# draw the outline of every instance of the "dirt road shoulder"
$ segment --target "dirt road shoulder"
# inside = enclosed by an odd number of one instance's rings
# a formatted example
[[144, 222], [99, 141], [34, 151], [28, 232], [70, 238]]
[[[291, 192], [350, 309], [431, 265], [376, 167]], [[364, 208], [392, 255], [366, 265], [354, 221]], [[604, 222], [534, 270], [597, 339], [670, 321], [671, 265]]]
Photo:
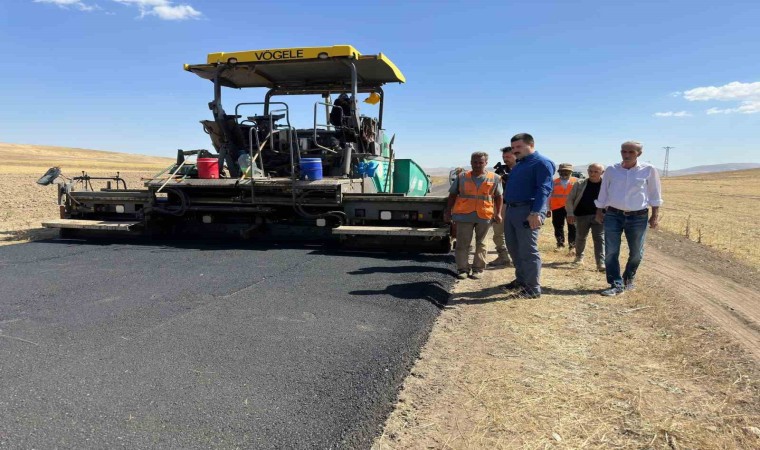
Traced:
[[[546, 232], [542, 235], [545, 295], [537, 300], [508, 300], [498, 285], [512, 280], [511, 270], [490, 270], [480, 284], [470, 279], [456, 285], [449, 307], [441, 316], [401, 392], [398, 403], [374, 448], [608, 448], [612, 447], [635, 448], [757, 448], [760, 444], [760, 372], [751, 352], [722, 327], [727, 324], [704, 313], [700, 301], [695, 306], [694, 291], [705, 288], [684, 289], [686, 267], [674, 265], [670, 251], [658, 250], [656, 238], [651, 238], [636, 290], [611, 299], [597, 295], [605, 285], [603, 276], [589, 267], [573, 267], [570, 254], [553, 252]], [[737, 281], [710, 279], [716, 289]]]

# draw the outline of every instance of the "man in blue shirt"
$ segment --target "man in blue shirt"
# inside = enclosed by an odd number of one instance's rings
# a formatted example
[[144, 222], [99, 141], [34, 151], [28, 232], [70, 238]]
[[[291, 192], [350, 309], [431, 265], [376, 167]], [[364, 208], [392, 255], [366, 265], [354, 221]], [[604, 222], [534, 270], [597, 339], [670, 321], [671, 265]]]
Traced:
[[557, 166], [550, 160], [536, 151], [533, 137], [525, 132], [512, 137], [511, 141], [512, 151], [518, 162], [511, 172], [505, 191], [506, 216], [504, 220], [506, 245], [514, 264], [516, 279], [503, 287], [508, 290], [516, 290], [514, 296], [524, 298], [539, 298], [541, 294], [540, 280], [541, 260], [538, 245], [539, 231], [546, 217], [546, 202], [553, 189], [552, 178]]

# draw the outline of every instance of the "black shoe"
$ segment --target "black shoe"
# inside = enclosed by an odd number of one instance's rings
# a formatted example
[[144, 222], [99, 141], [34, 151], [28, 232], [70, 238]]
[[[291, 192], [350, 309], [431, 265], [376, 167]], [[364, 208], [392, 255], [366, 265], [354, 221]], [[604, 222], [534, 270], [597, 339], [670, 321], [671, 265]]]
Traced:
[[603, 296], [608, 296], [606, 297], [621, 295], [625, 292], [625, 288], [621, 286], [613, 286], [608, 289], [602, 291], [599, 293]]
[[501, 285], [501, 289], [506, 290], [510, 290], [521, 289], [522, 285], [516, 280], [514, 280], [502, 286]]
[[523, 288], [518, 291], [512, 294], [512, 298], [529, 299], [536, 299], [541, 297], [541, 293], [532, 289]]

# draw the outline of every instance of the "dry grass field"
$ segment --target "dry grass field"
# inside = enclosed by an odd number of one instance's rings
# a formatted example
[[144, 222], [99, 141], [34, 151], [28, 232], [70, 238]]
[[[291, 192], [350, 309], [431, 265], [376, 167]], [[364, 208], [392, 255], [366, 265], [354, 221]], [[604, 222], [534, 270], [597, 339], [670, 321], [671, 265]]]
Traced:
[[450, 179], [446, 176], [431, 176], [430, 178], [432, 182], [433, 185], [439, 185], [444, 184], [448, 185]]
[[760, 228], [757, 224], [757, 215], [760, 208], [760, 169], [667, 178], [663, 179], [663, 194], [665, 201], [662, 209], [661, 228], [685, 236], [692, 240], [729, 253], [755, 266], [760, 269]]
[[[497, 286], [513, 279], [510, 269], [488, 270], [482, 281], [466, 280], [457, 284], [448, 308], [442, 314], [400, 394], [399, 401], [374, 449], [544, 449], [548, 448], [637, 449], [739, 449], [760, 448], [760, 370], [756, 359], [711, 317], [702, 311], [672, 278], [662, 275], [665, 255], [650, 247], [641, 271], [637, 290], [610, 299], [597, 295], [605, 287], [604, 276], [586, 267], [573, 267], [570, 254], [554, 252], [552, 239], [545, 229], [542, 238], [544, 296], [537, 300], [510, 300]], [[687, 271], [686, 276], [704, 276], [708, 285], [721, 282], [718, 276]], [[653, 235], [650, 240], [671, 238]]]
[[[130, 188], [141, 187], [141, 177], [150, 176], [172, 164], [173, 159], [131, 154], [56, 147], [0, 143], [0, 192], [4, 192], [0, 199], [0, 244], [23, 241], [40, 237], [47, 237], [55, 235], [55, 230], [40, 229], [40, 221], [59, 217], [55, 186], [41, 186], [34, 183], [51, 166], [61, 166], [64, 175], [71, 177], [80, 175], [83, 169], [91, 176], [113, 176], [118, 170]], [[98, 189], [103, 186], [93, 182], [94, 187]]]
[[52, 166], [60, 166], [70, 177], [82, 170], [90, 172], [105, 172], [112, 173], [118, 170], [126, 172], [146, 172], [151, 173], [164, 168], [172, 163], [173, 159], [161, 157], [73, 148], [0, 143], [0, 173], [7, 174], [38, 174], [37, 178]]

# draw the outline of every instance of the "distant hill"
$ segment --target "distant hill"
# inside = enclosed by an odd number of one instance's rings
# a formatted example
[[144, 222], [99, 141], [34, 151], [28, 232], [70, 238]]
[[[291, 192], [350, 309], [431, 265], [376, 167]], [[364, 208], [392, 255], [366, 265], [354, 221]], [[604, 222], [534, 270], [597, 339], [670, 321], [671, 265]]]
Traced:
[[[669, 177], [689, 175], [715, 173], [730, 171], [745, 170], [760, 168], [760, 163], [725, 163], [727, 164], [706, 165], [698, 166], [682, 169], [669, 171]], [[588, 164], [583, 164], [581, 165], [574, 165], [574, 170], [579, 171], [585, 174], [587, 173]], [[662, 173], [661, 167], [656, 168]]]
[[172, 164], [174, 159], [163, 157], [95, 150], [39, 145], [0, 143], [0, 173], [20, 173], [43, 174], [50, 166], [58, 166], [62, 168], [64, 173], [71, 177], [83, 169], [89, 172], [138, 171], [157, 171]]
[[668, 176], [678, 176], [699, 174], [732, 171], [753, 169], [760, 168], [760, 163], [725, 163], [727, 164], [708, 165], [696, 166], [684, 169], [676, 170], [670, 170]]
[[444, 176], [448, 177], [449, 174], [451, 170], [455, 168], [455, 167], [435, 167], [431, 168], [424, 168], [425, 173], [431, 176]]
[[[755, 169], [760, 168], [760, 163], [725, 163], [727, 164], [706, 165], [696, 166], [688, 168], [676, 170], [669, 170], [669, 177], [690, 175], [715, 173], [731, 171]], [[434, 167], [424, 169], [427, 174], [433, 176], [447, 176], [454, 167]], [[574, 170], [586, 174], [587, 170], [588, 164], [574, 165]], [[661, 173], [661, 168], [657, 168]], [[469, 169], [469, 166], [465, 169]]]

